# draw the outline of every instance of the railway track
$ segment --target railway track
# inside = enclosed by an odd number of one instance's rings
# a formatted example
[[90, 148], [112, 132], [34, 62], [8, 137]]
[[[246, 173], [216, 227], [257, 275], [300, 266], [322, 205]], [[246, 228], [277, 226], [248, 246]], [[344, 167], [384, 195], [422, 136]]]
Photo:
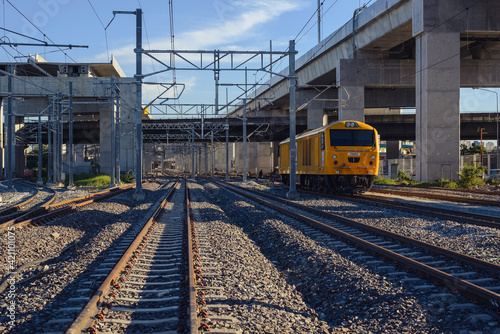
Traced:
[[14, 214], [17, 211], [21, 210], [22, 207], [27, 205], [33, 201], [38, 195], [39, 192], [36, 188], [35, 191], [33, 195], [29, 196], [29, 198], [14, 205], [9, 206], [2, 209], [0, 209], [0, 219], [6, 216]]
[[[439, 194], [430, 192], [417, 192], [409, 190], [383, 189], [371, 189], [369, 193], [374, 193], [390, 195], [395, 195], [407, 197], [415, 197], [435, 200], [451, 202], [463, 203], [487, 206], [500, 207], [500, 199], [484, 199], [470, 198], [463, 196], [443, 194]], [[484, 192], [471, 192], [467, 193], [465, 190], [458, 193], [463, 195], [472, 194], [484, 194]], [[489, 193], [490, 196], [494, 194]]]
[[236, 193], [282, 213], [299, 221], [306, 223], [313, 228], [338, 237], [341, 241], [332, 242], [340, 252], [349, 253], [351, 257], [369, 258], [371, 263], [390, 270], [390, 275], [397, 275], [406, 276], [408, 270], [415, 275], [405, 280], [417, 289], [432, 291], [436, 284], [447, 288], [445, 293], [440, 292], [438, 298], [453, 300], [456, 294], [461, 294], [471, 300], [474, 304], [452, 306], [457, 308], [466, 307], [474, 308], [476, 304], [480, 304], [493, 311], [485, 315], [478, 314], [478, 317], [497, 317], [500, 311], [500, 283], [498, 279], [500, 272], [500, 266], [423, 242], [361, 223], [357, 221], [304, 206], [260, 192], [237, 189], [233, 186], [217, 182], [218, 185], [229, 188]]
[[[36, 194], [25, 201], [14, 206], [7, 208], [3, 210], [4, 214], [0, 213], [0, 223], [3, 223], [16, 220], [17, 221], [21, 221], [30, 217], [35, 216], [40, 213], [48, 211], [51, 204], [57, 200], [57, 192], [49, 188], [46, 188], [48, 192], [53, 194], [49, 195], [44, 199], [40, 199], [41, 196], [40, 189], [36, 189]], [[40, 203], [36, 204], [32, 203], [39, 201]], [[28, 207], [23, 209], [26, 205]]]
[[103, 200], [134, 188], [136, 184], [128, 184], [117, 187], [108, 189], [81, 197], [68, 200], [56, 203], [53, 203], [57, 197], [55, 191], [53, 196], [50, 199], [40, 206], [31, 208], [27, 210], [2, 217], [0, 217], [0, 233], [5, 232], [8, 228], [13, 226], [18, 227], [23, 227], [31, 225], [37, 225], [51, 220], [68, 214], [86, 205]]
[[[198, 295], [195, 286], [201, 281], [198, 251], [194, 228], [188, 218], [189, 212], [187, 187], [178, 183], [171, 190], [136, 237], [125, 240], [130, 244], [117, 247], [110, 253], [100, 269], [105, 277], [103, 282], [65, 333], [117, 333], [121, 332], [134, 333], [162, 333], [166, 334], [182, 332], [197, 333], [200, 325], [198, 315], [202, 294]], [[185, 189], [185, 196], [181, 191]], [[185, 206], [186, 209], [178, 210]], [[103, 273], [109, 270], [109, 274]]]
[[[443, 219], [452, 220], [465, 223], [495, 228], [500, 229], [500, 217], [492, 215], [456, 210], [447, 209], [440, 207], [435, 207], [427, 205], [421, 205], [414, 203], [409, 204], [385, 197], [368, 194], [363, 194], [350, 197], [349, 200], [360, 203], [377, 206], [389, 207], [398, 210], [411, 213], [436, 217]], [[331, 196], [333, 198], [339, 198], [341, 197]]]
[[[307, 194], [315, 195], [343, 201], [349, 201], [373, 206], [377, 206], [430, 217], [437, 217], [443, 219], [455, 221], [463, 223], [500, 229], [500, 217], [495, 215], [477, 213], [469, 211], [456, 210], [422, 204], [413, 203], [409, 203], [385, 196], [377, 196], [370, 193], [359, 195], [354, 195], [346, 196], [320, 193], [315, 191], [300, 189], [299, 192]], [[279, 187], [287, 188], [285, 185]], [[417, 197], [416, 195], [410, 197]], [[398, 195], [402, 193], [398, 192]]]
[[[451, 220], [464, 223], [500, 229], [500, 217], [492, 215], [457, 210], [447, 209], [441, 207], [437, 207], [412, 203], [411, 204], [388, 197], [368, 194], [348, 196], [344, 196], [327, 194], [321, 194], [321, 196], [339, 200], [346, 200], [354, 202], [373, 206], [377, 206], [430, 217], [437, 217], [442, 219]], [[300, 192], [315, 195], [320, 195], [316, 192], [304, 190], [300, 190]]]

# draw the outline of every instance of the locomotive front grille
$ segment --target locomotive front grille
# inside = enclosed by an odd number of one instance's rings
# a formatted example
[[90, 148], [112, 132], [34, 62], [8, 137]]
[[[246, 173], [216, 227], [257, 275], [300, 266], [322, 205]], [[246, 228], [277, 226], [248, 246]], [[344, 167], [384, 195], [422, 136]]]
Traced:
[[360, 157], [348, 157], [348, 162], [351, 163], [359, 163], [360, 159]]

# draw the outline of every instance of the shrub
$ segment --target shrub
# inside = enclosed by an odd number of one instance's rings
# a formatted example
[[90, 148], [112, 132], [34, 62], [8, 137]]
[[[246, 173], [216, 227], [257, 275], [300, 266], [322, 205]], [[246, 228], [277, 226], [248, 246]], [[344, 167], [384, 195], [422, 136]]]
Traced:
[[500, 185], [500, 181], [492, 179], [488, 179], [486, 183], [490, 185], [497, 186], [495, 185]]
[[458, 186], [462, 188], [471, 188], [475, 186], [482, 185], [484, 184], [483, 175], [487, 168], [485, 167], [464, 166], [461, 171], [457, 174], [459, 175], [459, 179]]
[[134, 176], [130, 170], [129, 172], [121, 174], [120, 177], [121, 182], [124, 183], [131, 183], [135, 181]]
[[398, 170], [397, 180], [400, 182], [411, 183], [413, 181], [410, 175], [407, 174], [401, 170]]
[[442, 187], [446, 188], [450, 188], [453, 189], [458, 188], [458, 184], [455, 182], [451, 181], [447, 179], [442, 179], [437, 181], [440, 185], [440, 187], [442, 183]]

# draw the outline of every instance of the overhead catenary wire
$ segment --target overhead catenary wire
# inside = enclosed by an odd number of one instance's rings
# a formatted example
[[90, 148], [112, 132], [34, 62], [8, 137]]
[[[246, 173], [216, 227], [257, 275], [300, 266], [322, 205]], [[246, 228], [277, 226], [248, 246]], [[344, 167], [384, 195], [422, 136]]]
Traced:
[[[320, 3], [320, 7], [319, 7], [315, 10], [307, 21], [296, 35], [294, 39], [296, 44], [304, 37], [308, 34], [311, 29], [315, 27], [314, 26], [313, 24], [301, 37], [300, 35], [309, 24], [314, 16], [317, 14], [321, 7], [325, 4], [326, 0], [324, 0]], [[321, 18], [323, 21], [323, 18], [338, 1], [339, 0], [334, 0], [334, 2], [329, 6], [327, 10], [322, 12], [321, 14]], [[280, 67], [283, 61], [286, 56], [282, 56], [274, 62], [273, 63], [279, 62], [276, 66]], [[258, 82], [260, 83], [263, 79], [265, 75], [265, 73]], [[285, 51], [286, 53], [288, 50], [288, 46]], [[373, 0], [369, 0], [368, 4], [369, 3]], [[268, 67], [270, 66], [266, 66], [266, 68]]]
[[90, 0], [88, 0], [88, 2], [97, 18], [104, 30], [106, 47], [107, 58], [108, 62], [110, 61], [109, 52], [108, 42], [107, 33], [107, 28], [102, 21], [94, 7]]
[[[53, 41], [39, 28], [30, 20], [15, 6], [12, 4], [10, 0], [4, 0], [6, 1], [25, 19], [36, 29], [46, 38], [55, 45], [54, 41]], [[77, 63], [74, 59], [61, 49], [62, 48], [58, 46], [59, 50], [67, 57], [73, 61], [75, 63]]]
[[[169, 20], [170, 28], [171, 46], [171, 50], [175, 51], [175, 44], [174, 23], [173, 1], [173, 0], [169, 0]], [[175, 56], [172, 52], [170, 55], [171, 66], [173, 67], [172, 74], [174, 87], [173, 85], [174, 93], [174, 100], [176, 100], [177, 96], [176, 76], [175, 65]]]
[[[151, 47], [148, 30], [147, 27], [146, 16], [144, 12], [142, 4], [140, 0], [136, 0], [138, 1], [139, 9], [140, 7], [143, 13], [142, 18], [144, 30], [146, 36], [146, 40], [148, 45], [148, 48], [151, 49]], [[153, 72], [156, 72], [155, 65], [155, 61], [152, 59], [150, 59]], [[158, 80], [157, 76], [154, 76], [154, 79], [156, 83], [159, 83]], [[161, 87], [157, 86], [157, 91], [159, 95], [160, 93], [160, 88]]]
[[[478, 4], [484, 0], [479, 0], [474, 3], [466, 7], [462, 10], [454, 14], [441, 22], [424, 33], [424, 35], [428, 34], [449, 22]], [[333, 34], [327, 39], [323, 40], [320, 47], [314, 52], [311, 55], [304, 63], [307, 63], [313, 59], [319, 53], [325, 51], [324, 48], [327, 44], [341, 32], [346, 25], [351, 24], [349, 20], [340, 28]], [[407, 78], [418, 74], [423, 71], [438, 65], [455, 57], [460, 56], [461, 52], [459, 52], [435, 63], [429, 65], [419, 70], [400, 78], [396, 81], [390, 84], [396, 84]], [[287, 82], [281, 81], [275, 90], [279, 89], [281, 87]], [[370, 67], [368, 64], [367, 66], [358, 70], [358, 73]], [[361, 97], [351, 97], [350, 101], [355, 101]], [[367, 6], [372, 0], [370, 0], [363, 6]], [[346, 78], [341, 78], [337, 81], [341, 82]]]

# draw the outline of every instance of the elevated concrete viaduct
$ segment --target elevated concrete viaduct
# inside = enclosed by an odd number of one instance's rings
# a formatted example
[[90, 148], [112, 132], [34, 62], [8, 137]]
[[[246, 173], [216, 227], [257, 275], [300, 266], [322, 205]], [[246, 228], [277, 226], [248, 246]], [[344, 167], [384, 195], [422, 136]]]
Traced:
[[[114, 76], [114, 82], [119, 84], [121, 105], [120, 120], [120, 165], [122, 171], [134, 170], [134, 147], [131, 133], [134, 131], [135, 117], [135, 78], [126, 78], [124, 73], [114, 58], [107, 64], [88, 63], [74, 64], [49, 63], [38, 56], [32, 58], [26, 63], [0, 64], [0, 109], [5, 117], [7, 116], [8, 74], [9, 64], [13, 70], [12, 85], [12, 113], [15, 118], [17, 136], [21, 136], [25, 119], [37, 120], [39, 111], [42, 111], [42, 122], [46, 123], [49, 112], [48, 106], [61, 94], [59, 102], [52, 105], [52, 115], [53, 133], [56, 133], [55, 124], [60, 123], [56, 118], [57, 108], [61, 107], [62, 113], [61, 119], [65, 126], [63, 131], [61, 147], [62, 155], [65, 155], [68, 142], [68, 112], [69, 82], [73, 87], [73, 117], [75, 124], [75, 136], [73, 141], [74, 145], [96, 142], [100, 145], [100, 171], [109, 174], [111, 170], [111, 113], [116, 110], [111, 102], [111, 76]], [[24, 170], [24, 154], [25, 144], [18, 137], [12, 159], [15, 163], [15, 174], [21, 176]], [[78, 123], [86, 120], [99, 122], [99, 126], [90, 128], [79, 128]], [[44, 128], [43, 144], [47, 144], [47, 129]], [[67, 164], [69, 158], [65, 156], [60, 163]], [[4, 154], [1, 149], [6, 145], [0, 145], [0, 157]], [[0, 126], [3, 130], [3, 117], [1, 117]]]
[[[350, 119], [365, 121], [366, 108], [405, 107], [416, 107], [416, 137], [417, 179], [421, 181], [430, 181], [440, 178], [440, 164], [453, 164], [453, 170], [459, 170], [460, 122], [459, 100], [461, 87], [500, 87], [500, 2], [492, 0], [379, 0], [358, 13], [342, 27], [306, 53], [296, 61], [296, 72], [298, 83], [297, 106], [307, 103], [315, 91], [311, 91], [311, 85], [336, 85], [337, 87], [327, 91], [329, 95], [322, 103], [310, 103], [302, 112], [307, 112], [308, 128], [314, 128], [325, 123], [327, 114], [334, 108], [338, 111], [338, 117], [342, 120]], [[262, 110], [288, 110], [288, 81], [276, 76], [270, 82], [275, 96], [271, 104], [259, 105]], [[269, 98], [273, 96], [270, 90], [259, 90], [257, 98]], [[251, 110], [256, 108], [255, 101], [247, 104]], [[240, 115], [241, 109], [234, 112]], [[289, 73], [287, 68], [282, 73]], [[341, 101], [333, 102], [337, 98]]]
[[[459, 103], [460, 87], [500, 87], [500, 2], [496, 0], [377, 0], [368, 7], [356, 11], [354, 17], [295, 62], [298, 87], [296, 93], [297, 118], [305, 121], [307, 128], [316, 128], [334, 119], [368, 121], [373, 120], [372, 108], [417, 108], [413, 122], [403, 122], [405, 130], [411, 123], [416, 142], [417, 180], [430, 181], [440, 178], [441, 164], [451, 164], [454, 171], [459, 170], [461, 129]], [[68, 84], [73, 83], [76, 121], [99, 120], [99, 128], [87, 133], [87, 137], [77, 137], [72, 143], [100, 142], [101, 171], [108, 174], [112, 169], [110, 120], [115, 110], [110, 102], [111, 75], [120, 84], [121, 132], [119, 147], [121, 170], [135, 171], [134, 143], [136, 92], [133, 78], [126, 78], [114, 59], [110, 64], [55, 64], [32, 58], [27, 63], [0, 64], [0, 98], [2, 102], [0, 113], [6, 116], [6, 102], [8, 94], [8, 65], [14, 65], [13, 94], [16, 99], [13, 103], [13, 113], [17, 130], [22, 127], [25, 117], [36, 118], [39, 110], [44, 109], [57, 93], [62, 93], [61, 106], [67, 110]], [[247, 117], [289, 117], [289, 81], [281, 76], [274, 76], [268, 83], [273, 89], [263, 88], [257, 91], [255, 100], [247, 102]], [[272, 169], [278, 134], [283, 135], [286, 124], [282, 123], [274, 134], [260, 137], [270, 142], [254, 144], [257, 154], [249, 148], [249, 171], [265, 165]], [[22, 155], [24, 147], [19, 146], [14, 158], [17, 174], [23, 173]], [[385, 123], [376, 124], [387, 137], [397, 140], [398, 134], [389, 134]], [[235, 155], [243, 156], [239, 141], [234, 149]], [[242, 109], [236, 109], [231, 116], [241, 117]], [[241, 166], [241, 158], [235, 157], [235, 166]], [[99, 138], [87, 139], [98, 131]], [[219, 154], [218, 160], [225, 161], [225, 154]], [[285, 76], [289, 75], [287, 67], [281, 72]], [[498, 122], [496, 118], [488, 121], [488, 125]], [[0, 149], [6, 145], [0, 141]], [[153, 139], [161, 142], [162, 138]]]

